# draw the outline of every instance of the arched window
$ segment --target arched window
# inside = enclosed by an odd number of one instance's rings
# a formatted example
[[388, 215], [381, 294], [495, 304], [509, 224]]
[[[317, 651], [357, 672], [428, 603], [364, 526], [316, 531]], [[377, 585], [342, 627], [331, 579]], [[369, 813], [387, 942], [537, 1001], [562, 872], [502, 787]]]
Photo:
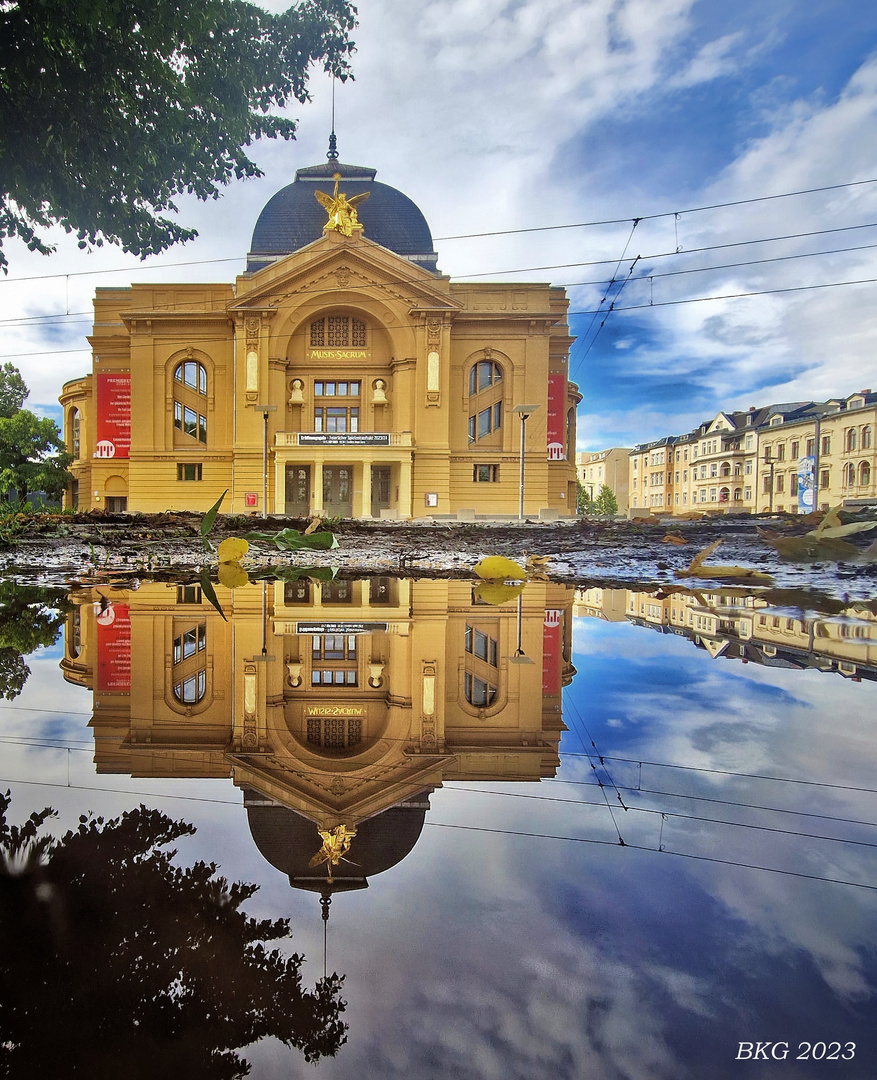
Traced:
[[189, 360], [177, 365], [174, 374], [175, 381], [198, 392], [202, 395], [207, 395], [207, 376], [205, 367], [196, 361]]
[[855, 451], [857, 448], [857, 428], [849, 428], [846, 433], [846, 451]]
[[173, 663], [173, 677], [172, 686], [174, 699], [181, 705], [189, 706], [197, 704], [205, 698], [207, 687], [207, 663], [206, 659], [207, 637], [207, 622], [192, 622], [180, 623], [175, 619], [172, 657]]
[[501, 440], [501, 431], [503, 420], [503, 373], [500, 365], [491, 360], [479, 360], [470, 368], [468, 384], [469, 397], [468, 412], [468, 444], [481, 443], [488, 445], [498, 445]]
[[75, 460], [79, 459], [81, 455], [81, 415], [79, 409], [75, 408], [71, 412], [70, 416], [69, 437], [69, 451]]
[[364, 348], [366, 344], [366, 326], [363, 321], [352, 316], [339, 315], [335, 316], [326, 316], [312, 321], [310, 325], [310, 348], [332, 348], [345, 347]]
[[869, 486], [871, 481], [871, 467], [869, 461], [861, 461], [859, 468], [859, 482], [860, 486]]
[[870, 425], [866, 425], [862, 427], [861, 436], [861, 449], [870, 449], [872, 445], [872, 429]]
[[483, 360], [473, 365], [469, 378], [469, 396], [471, 397], [494, 385], [502, 380], [502, 371], [499, 365], [491, 361]]
[[187, 360], [176, 366], [173, 377], [174, 393], [174, 418], [175, 442], [179, 445], [188, 445], [191, 440], [203, 444], [207, 444], [207, 420], [206, 416], [207, 374], [205, 367], [197, 361]]
[[734, 498], [734, 502], [738, 502], [742, 501], [742, 489], [738, 487], [734, 489], [733, 498]]
[[855, 467], [853, 463], [849, 462], [844, 466], [843, 473], [843, 479], [844, 487], [852, 488], [855, 484]]
[[719, 503], [726, 503], [730, 501], [730, 490], [726, 487], [722, 487], [719, 491]]
[[464, 638], [465, 659], [464, 682], [464, 695], [467, 702], [477, 708], [487, 708], [495, 702], [498, 690], [499, 662], [499, 647], [497, 626], [483, 624], [483, 628], [474, 625], [466, 624]]

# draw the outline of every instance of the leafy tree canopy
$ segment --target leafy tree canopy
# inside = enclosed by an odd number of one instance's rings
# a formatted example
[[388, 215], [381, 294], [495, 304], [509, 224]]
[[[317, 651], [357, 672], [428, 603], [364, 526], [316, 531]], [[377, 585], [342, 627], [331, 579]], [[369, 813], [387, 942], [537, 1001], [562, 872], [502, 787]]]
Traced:
[[310, 65], [317, 62], [341, 77], [348, 76], [349, 32], [355, 24], [355, 9], [348, 0], [302, 0], [281, 14], [269, 14], [246, 0], [149, 0], [5, 0], [0, 6], [0, 264], [5, 267], [2, 237], [18, 235], [32, 251], [51, 252], [37, 230], [58, 223], [78, 236], [81, 248], [110, 241], [143, 258], [197, 234], [159, 214], [176, 210], [173, 197], [186, 191], [204, 199], [218, 197], [221, 184], [262, 173], [244, 151], [257, 137], [294, 138], [295, 121], [270, 115], [271, 108], [308, 100], [307, 82]]
[[12, 363], [8, 362], [0, 367], [0, 417], [10, 418], [22, 408], [24, 400], [29, 396], [29, 390], [17, 368]]
[[73, 459], [66, 451], [56, 424], [51, 418], [40, 418], [27, 410], [20, 410], [11, 417], [0, 416], [0, 492], [5, 493], [14, 488], [20, 503], [24, 503], [29, 492], [42, 491], [49, 495], [60, 496], [71, 479], [67, 467]]
[[178, 865], [172, 844], [195, 829], [144, 806], [111, 820], [82, 815], [77, 828], [56, 839], [42, 831], [51, 811], [36, 812], [20, 827], [6, 822], [9, 796], [0, 794], [0, 1043], [4, 1077], [21, 1080], [37, 1077], [123, 1077], [132, 1080], [169, 1076], [196, 1077], [200, 1080], [231, 1080], [249, 1073], [249, 1065], [236, 1051], [266, 1037], [275, 1037], [313, 1061], [336, 1052], [345, 1040], [339, 977], [321, 978], [312, 992], [302, 988], [302, 957], [264, 946], [289, 937], [289, 920], [254, 920], [239, 909], [257, 891], [254, 885], [228, 883], [213, 864]]
[[41, 646], [47, 647], [54, 644], [69, 608], [65, 591], [32, 585], [22, 585], [8, 580], [0, 582], [0, 697], [12, 700], [19, 695], [30, 673], [23, 657]]

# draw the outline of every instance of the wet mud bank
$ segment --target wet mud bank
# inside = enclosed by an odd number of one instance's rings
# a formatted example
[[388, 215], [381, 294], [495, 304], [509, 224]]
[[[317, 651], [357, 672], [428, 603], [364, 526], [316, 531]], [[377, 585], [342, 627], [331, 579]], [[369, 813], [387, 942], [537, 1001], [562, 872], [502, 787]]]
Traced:
[[[487, 555], [501, 555], [524, 564], [530, 555], [547, 557], [541, 571], [551, 579], [585, 587], [663, 587], [677, 585], [713, 591], [718, 587], [771, 586], [843, 599], [870, 600], [877, 596], [877, 563], [863, 557], [871, 534], [859, 540], [860, 556], [846, 561], [794, 561], [782, 558], [758, 531], [766, 527], [790, 535], [805, 533], [808, 526], [792, 519], [723, 518], [691, 521], [671, 520], [641, 522], [585, 520], [554, 522], [381, 522], [341, 521], [332, 526], [339, 546], [330, 550], [281, 551], [268, 541], [252, 542], [243, 564], [254, 575], [292, 567], [331, 566], [341, 575], [472, 576], [474, 564]], [[201, 515], [176, 513], [157, 515], [86, 515], [37, 519], [0, 553], [0, 572], [7, 576], [54, 578], [182, 577], [218, 566], [216, 552], [205, 547], [200, 534]], [[252, 531], [272, 533], [291, 527], [303, 529], [307, 523], [280, 517], [261, 518], [218, 518], [209, 536], [211, 544]], [[709, 567], [733, 565], [772, 579], [747, 579], [747, 575], [711, 577]], [[697, 553], [720, 540], [695, 577], [685, 575]]]

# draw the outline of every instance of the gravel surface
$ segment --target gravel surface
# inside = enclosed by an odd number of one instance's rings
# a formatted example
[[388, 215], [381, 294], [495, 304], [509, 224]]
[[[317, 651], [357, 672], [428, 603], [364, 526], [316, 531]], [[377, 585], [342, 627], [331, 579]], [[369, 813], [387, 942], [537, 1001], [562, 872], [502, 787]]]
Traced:
[[[736, 565], [769, 574], [779, 589], [809, 590], [838, 599], [871, 600], [877, 597], [877, 562], [785, 562], [759, 535], [757, 527], [766, 525], [786, 533], [801, 533], [812, 527], [793, 518], [725, 518], [636, 522], [587, 519], [552, 523], [506, 521], [460, 522], [385, 522], [343, 521], [332, 524], [340, 546], [328, 551], [282, 552], [267, 542], [252, 542], [243, 564], [254, 575], [274, 567], [334, 566], [343, 574], [397, 574], [409, 576], [472, 576], [472, 566], [487, 555], [502, 555], [523, 563], [530, 554], [550, 556], [544, 571], [551, 579], [582, 586], [657, 588], [675, 583], [706, 589], [717, 585], [708, 575], [709, 564]], [[185, 577], [217, 566], [216, 552], [206, 550], [200, 536], [200, 514], [169, 513], [158, 515], [119, 515], [97, 514], [33, 518], [15, 543], [0, 550], [0, 572], [10, 576], [60, 581], [73, 577], [94, 580], [122, 577]], [[291, 526], [303, 528], [306, 523], [274, 518], [219, 518], [209, 536], [212, 543], [251, 531], [275, 532]], [[686, 570], [695, 554], [719, 538], [721, 547], [707, 559], [700, 578], [676, 578], [676, 572]], [[863, 551], [874, 533], [851, 538]], [[668, 533], [685, 539], [684, 546], [666, 541]]]

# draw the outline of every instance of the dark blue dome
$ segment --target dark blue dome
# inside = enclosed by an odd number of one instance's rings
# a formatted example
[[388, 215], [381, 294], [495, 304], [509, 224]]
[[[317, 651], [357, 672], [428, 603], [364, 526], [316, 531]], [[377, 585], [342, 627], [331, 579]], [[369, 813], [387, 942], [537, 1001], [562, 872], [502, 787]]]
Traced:
[[356, 209], [366, 238], [435, 273], [437, 259], [429, 227], [419, 208], [396, 188], [374, 181], [376, 170], [330, 160], [324, 164], [297, 170], [295, 181], [275, 194], [262, 211], [255, 226], [246, 271], [253, 272], [319, 239], [327, 219], [326, 212], [315, 196], [317, 189], [332, 194], [335, 172], [342, 175], [341, 189], [349, 198], [367, 191], [370, 197]]

